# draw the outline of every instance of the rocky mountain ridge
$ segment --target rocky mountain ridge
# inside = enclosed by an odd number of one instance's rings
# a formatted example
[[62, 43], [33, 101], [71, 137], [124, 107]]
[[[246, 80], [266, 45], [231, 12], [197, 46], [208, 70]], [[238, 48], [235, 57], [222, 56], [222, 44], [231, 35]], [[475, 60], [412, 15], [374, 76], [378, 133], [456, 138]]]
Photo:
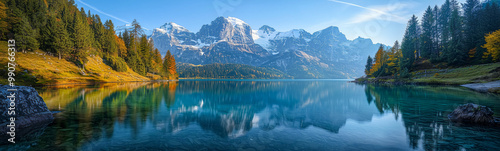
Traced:
[[171, 22], [163, 25], [159, 28], [154, 29], [150, 37], [163, 55], [169, 49], [176, 57], [176, 61], [178, 62], [202, 65], [216, 63], [227, 63], [244, 64], [261, 67], [269, 67], [277, 69], [286, 73], [296, 78], [353, 78], [363, 75], [365, 60], [368, 55], [373, 56], [380, 44], [375, 44], [369, 39], [359, 37], [353, 40], [348, 40], [344, 34], [340, 32], [338, 27], [331, 26], [322, 30], [312, 33], [312, 34], [302, 29], [295, 29], [284, 32], [279, 32], [267, 25], [262, 26], [257, 30], [253, 30], [248, 24], [241, 20], [233, 17], [218, 17], [209, 24], [203, 25], [199, 31], [194, 33], [179, 25]]

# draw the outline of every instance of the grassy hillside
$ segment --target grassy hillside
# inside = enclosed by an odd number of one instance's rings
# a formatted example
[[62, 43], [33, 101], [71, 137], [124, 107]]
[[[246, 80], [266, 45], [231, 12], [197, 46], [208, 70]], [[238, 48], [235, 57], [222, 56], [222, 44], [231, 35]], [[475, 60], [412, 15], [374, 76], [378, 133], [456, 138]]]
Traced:
[[218, 64], [200, 65], [196, 65], [183, 63], [183, 64], [177, 64], [179, 76], [181, 78], [194, 78], [229, 79], [277, 79], [292, 78], [292, 77], [278, 70], [271, 68], [256, 67], [248, 65], [236, 64]]
[[500, 63], [492, 63], [490, 64], [474, 65], [465, 67], [446, 69], [434, 69], [420, 70], [412, 73], [416, 76], [415, 77], [414, 82], [422, 83], [443, 84], [454, 85], [458, 85], [472, 83], [482, 83], [500, 80]]
[[[102, 58], [98, 56], [88, 56], [89, 60], [86, 65], [84, 70], [73, 63], [59, 58], [55, 56], [51, 56], [41, 51], [37, 50], [37, 51], [24, 53], [20, 52], [16, 52], [16, 62], [18, 65], [16, 68], [15, 85], [55, 85], [66, 84], [83, 83], [106, 82], [146, 81], [150, 79], [133, 72], [129, 67], [126, 72], [117, 72], [103, 62]], [[0, 63], [2, 66], [0, 72], [3, 78], [0, 81], [1, 84], [7, 84], [7, 46], [7, 42], [3, 41], [0, 44]]]
[[427, 84], [450, 85], [459, 85], [473, 83], [483, 83], [500, 80], [500, 63], [493, 63], [489, 64], [474, 65], [465, 67], [453, 68], [442, 68], [444, 69], [436, 68], [420, 69], [416, 71], [411, 72], [412, 78], [408, 79], [397, 80], [390, 76], [386, 77], [372, 78], [362, 78], [356, 79], [357, 82], [366, 83], [391, 83], [395, 82], [410, 83]]

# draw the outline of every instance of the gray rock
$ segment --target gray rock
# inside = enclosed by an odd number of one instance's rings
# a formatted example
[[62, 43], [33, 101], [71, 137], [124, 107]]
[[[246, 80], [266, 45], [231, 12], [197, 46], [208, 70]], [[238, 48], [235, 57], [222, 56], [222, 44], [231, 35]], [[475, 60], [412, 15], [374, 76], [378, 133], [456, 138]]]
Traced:
[[466, 87], [472, 89], [476, 91], [483, 92], [487, 92], [491, 89], [498, 88], [500, 88], [500, 79], [499, 81], [495, 81], [487, 83], [477, 83], [461, 85], [461, 86]]
[[11, 123], [10, 119], [12, 115], [9, 115], [9, 109], [11, 101], [8, 97], [12, 92], [6, 91], [9, 89], [17, 89], [15, 96], [15, 115], [13, 115], [15, 119], [15, 127], [16, 137], [23, 134], [29, 133], [33, 133], [37, 128], [44, 127], [52, 122], [54, 118], [52, 114], [48, 109], [45, 103], [38, 93], [33, 87], [23, 86], [18, 86], [12, 87], [5, 85], [0, 85], [0, 105], [1, 111], [0, 118], [0, 130], [3, 134], [0, 134], [0, 138], [7, 137], [5, 131], [6, 133], [9, 129], [6, 125]]
[[448, 115], [448, 117], [451, 121], [459, 123], [474, 124], [496, 124], [495, 119], [493, 116], [494, 112], [488, 107], [470, 103], [468, 104], [462, 105], [456, 108], [453, 112]]

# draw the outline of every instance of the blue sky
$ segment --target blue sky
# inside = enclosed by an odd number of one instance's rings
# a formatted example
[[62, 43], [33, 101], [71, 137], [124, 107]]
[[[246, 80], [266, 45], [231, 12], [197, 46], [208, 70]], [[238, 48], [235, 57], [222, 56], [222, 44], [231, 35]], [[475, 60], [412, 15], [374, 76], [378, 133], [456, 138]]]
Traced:
[[[392, 45], [395, 40], [400, 40], [403, 36], [406, 24], [411, 15], [415, 14], [420, 18], [427, 6], [441, 5], [445, 0], [147, 0], [75, 0], [78, 7], [83, 7], [86, 11], [90, 10], [94, 14], [99, 14], [102, 20], [111, 19], [116, 26], [120, 26], [137, 19], [144, 28], [151, 29], [157, 28], [167, 22], [174, 22], [185, 27], [193, 32], [197, 32], [203, 24], [208, 24], [218, 16], [228, 17], [229, 16], [238, 18], [249, 24], [253, 29], [257, 29], [264, 25], [268, 25], [275, 28], [278, 31], [286, 31], [294, 29], [304, 29], [310, 33], [332, 26], [337, 26], [346, 35], [348, 39], [353, 39], [359, 36], [372, 39], [375, 42]], [[466, 0], [459, 0], [460, 3]]]

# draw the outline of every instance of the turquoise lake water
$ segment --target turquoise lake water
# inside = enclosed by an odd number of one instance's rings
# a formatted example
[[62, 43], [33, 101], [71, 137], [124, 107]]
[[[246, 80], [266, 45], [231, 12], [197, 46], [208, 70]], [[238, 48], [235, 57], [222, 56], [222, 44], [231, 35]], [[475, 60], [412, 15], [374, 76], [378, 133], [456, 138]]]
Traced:
[[457, 125], [450, 122], [446, 116], [457, 106], [467, 103], [476, 103], [490, 107], [500, 115], [500, 97], [495, 95], [479, 93], [458, 87], [406, 86], [392, 86], [359, 85], [343, 80], [181, 80], [177, 82], [109, 84], [89, 87], [65, 88], [42, 88], [38, 91], [51, 111], [60, 111], [53, 123], [47, 126], [40, 132], [33, 133], [22, 142], [13, 145], [0, 147], [21, 150], [188, 150], [500, 150], [500, 128]]

